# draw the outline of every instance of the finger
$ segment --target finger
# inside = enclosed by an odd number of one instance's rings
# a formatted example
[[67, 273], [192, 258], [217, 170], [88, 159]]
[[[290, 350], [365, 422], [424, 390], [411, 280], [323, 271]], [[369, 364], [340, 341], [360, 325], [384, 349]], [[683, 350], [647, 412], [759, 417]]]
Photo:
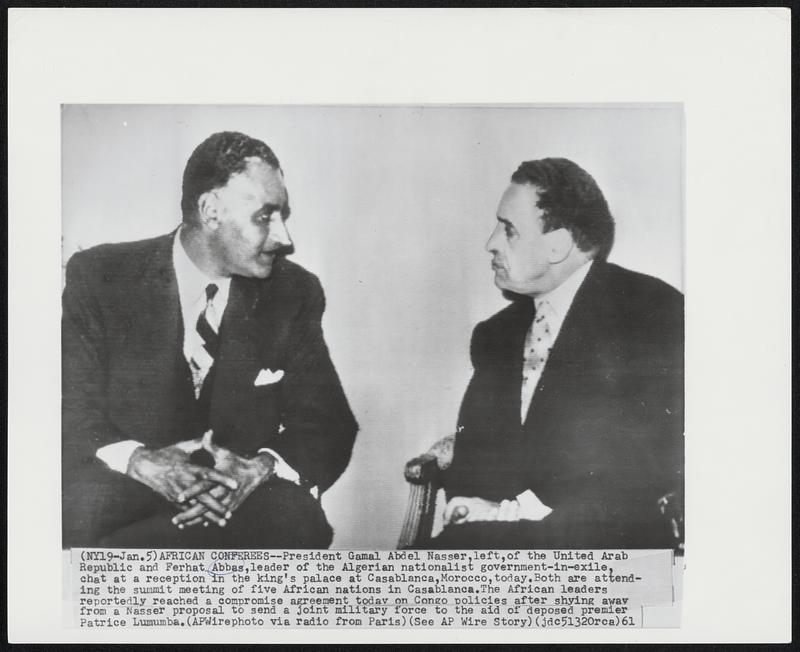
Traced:
[[182, 502], [181, 497], [187, 489], [192, 487], [199, 482], [208, 480], [202, 476], [201, 472], [203, 468], [190, 463], [178, 463], [168, 472], [164, 474], [164, 478], [170, 489], [172, 496], [171, 500], [178, 503]]
[[497, 517], [497, 520], [502, 521], [514, 521], [518, 520], [517, 516], [518, 504], [516, 500], [503, 500], [500, 504]]
[[238, 492], [229, 491], [226, 487], [215, 486], [221, 491], [216, 491], [212, 490], [208, 492], [225, 510], [224, 516], [226, 520], [230, 520], [237, 506], [234, 500], [235, 494]]
[[196, 520], [199, 516], [200, 522], [209, 521], [221, 527], [225, 526], [227, 522], [225, 518], [221, 517], [208, 509], [209, 508], [197, 499], [192, 499], [193, 505], [185, 511], [173, 517], [172, 522], [176, 524], [180, 530]]
[[207, 524], [207, 523], [202, 516], [199, 516], [183, 524], [183, 526], [187, 528], [190, 527], [198, 525], [202, 523]]
[[452, 519], [456, 522], [462, 521], [467, 518], [469, 514], [470, 510], [466, 505], [458, 505], [453, 511]]
[[231, 490], [235, 490], [238, 489], [239, 485], [237, 481], [229, 476], [213, 469], [205, 469], [197, 466], [199, 476], [224, 486]]
[[[198, 502], [224, 519], [230, 518], [232, 514], [228, 507], [223, 505], [209, 493], [203, 493], [196, 497]], [[218, 525], [222, 525], [219, 522]]]
[[172, 522], [180, 528], [181, 528], [194, 519], [203, 515], [207, 510], [205, 506], [199, 503], [196, 503], [189, 507], [172, 518]]
[[222, 447], [216, 445], [213, 441], [213, 431], [208, 429], [202, 438], [202, 447], [213, 456], [215, 460], [222, 456], [227, 451]]
[[226, 487], [216, 484], [208, 492], [212, 497], [219, 501], [222, 505], [226, 506], [230, 505], [233, 496], [236, 492], [230, 490]]
[[194, 498], [198, 495], [206, 492], [214, 486], [214, 483], [210, 480], [201, 480], [187, 488], [182, 490], [177, 496], [177, 500], [180, 504]]
[[181, 496], [187, 484], [190, 484], [188, 476], [179, 478], [173, 476], [167, 477], [167, 483], [169, 490], [169, 500], [179, 506], [183, 503]]
[[229, 497], [233, 492], [232, 490], [225, 486], [218, 484], [214, 484], [209, 491], [211, 495], [218, 499]]
[[225, 504], [230, 514], [235, 513], [238, 508], [244, 501], [247, 496], [240, 492], [233, 492], [230, 494], [230, 498]]
[[464, 521], [467, 517], [469, 513], [469, 509], [466, 505], [462, 504], [454, 505], [450, 512], [449, 519], [446, 521], [449, 523], [458, 523]]
[[203, 515], [203, 519], [207, 522], [212, 523], [220, 527], [224, 527], [227, 523], [227, 519], [221, 517], [210, 510], [206, 510]]
[[201, 448], [202, 446], [202, 438], [195, 438], [197, 439], [188, 440], [176, 443], [174, 446], [180, 450], [187, 453], [191, 453]]

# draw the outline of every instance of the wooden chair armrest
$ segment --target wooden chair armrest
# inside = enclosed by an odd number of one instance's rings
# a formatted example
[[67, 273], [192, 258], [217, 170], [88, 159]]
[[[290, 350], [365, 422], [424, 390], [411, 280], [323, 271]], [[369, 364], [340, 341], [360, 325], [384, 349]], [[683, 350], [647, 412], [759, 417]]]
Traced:
[[404, 475], [407, 481], [413, 484], [420, 484], [428, 482], [436, 482], [440, 480], [441, 472], [449, 468], [452, 461], [455, 435], [448, 435], [435, 443], [429, 450], [406, 463]]
[[411, 484], [420, 485], [431, 483], [435, 484], [439, 484], [441, 474], [441, 470], [436, 457], [428, 453], [426, 453], [407, 461], [404, 472], [405, 479]]
[[450, 435], [439, 440], [426, 452], [406, 462], [404, 473], [405, 479], [411, 484], [407, 510], [397, 548], [403, 549], [411, 547], [424, 547], [425, 543], [430, 541], [433, 528], [437, 494], [444, 483], [447, 469], [452, 461], [455, 435]]

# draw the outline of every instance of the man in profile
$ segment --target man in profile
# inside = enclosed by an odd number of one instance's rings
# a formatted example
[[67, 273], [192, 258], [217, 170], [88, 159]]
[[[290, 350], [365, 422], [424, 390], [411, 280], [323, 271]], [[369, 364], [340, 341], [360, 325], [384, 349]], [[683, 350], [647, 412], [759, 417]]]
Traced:
[[220, 132], [201, 143], [190, 156], [183, 175], [182, 224], [174, 233], [138, 242], [102, 245], [75, 254], [68, 263], [63, 300], [62, 341], [63, 371], [63, 546], [253, 548], [328, 547], [333, 534], [316, 497], [337, 479], [349, 461], [357, 427], [327, 350], [321, 326], [325, 298], [317, 277], [285, 258], [294, 249], [285, 224], [290, 212], [282, 168], [272, 150], [262, 142], [237, 132]]
[[448, 474], [445, 528], [433, 545], [466, 548], [657, 548], [674, 546], [673, 532], [658, 507], [666, 495], [683, 495], [683, 296], [663, 281], [606, 262], [614, 239], [614, 222], [602, 193], [591, 175], [570, 160], [551, 158], [521, 163], [499, 203], [496, 226], [487, 244], [496, 283], [512, 304], [475, 328], [470, 349], [474, 372], [460, 410], [453, 460]]

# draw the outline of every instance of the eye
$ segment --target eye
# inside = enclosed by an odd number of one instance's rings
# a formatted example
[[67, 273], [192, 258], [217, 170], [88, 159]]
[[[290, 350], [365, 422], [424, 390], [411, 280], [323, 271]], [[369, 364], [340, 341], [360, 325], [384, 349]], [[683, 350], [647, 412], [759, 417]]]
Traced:
[[509, 238], [515, 236], [517, 233], [513, 226], [510, 224], [505, 224], [504, 227], [505, 235]]

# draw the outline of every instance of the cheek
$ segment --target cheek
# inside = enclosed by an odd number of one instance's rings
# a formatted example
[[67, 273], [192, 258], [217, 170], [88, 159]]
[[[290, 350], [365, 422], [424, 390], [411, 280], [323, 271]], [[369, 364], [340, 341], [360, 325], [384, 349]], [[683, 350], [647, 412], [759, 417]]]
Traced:
[[519, 279], [526, 279], [538, 276], [542, 265], [542, 259], [541, 254], [535, 247], [529, 246], [524, 246], [510, 247], [506, 254], [511, 272], [513, 276]]
[[509, 265], [515, 272], [520, 273], [529, 265], [529, 252], [526, 251], [524, 247], [517, 246], [513, 243], [511, 243], [505, 249], [504, 254]]
[[247, 235], [241, 228], [235, 227], [226, 230], [221, 236], [219, 242], [225, 259], [231, 261], [240, 261], [249, 256], [252, 252], [252, 248], [248, 241]]
[[249, 235], [248, 241], [250, 249], [259, 254], [265, 247], [268, 237], [268, 233], [266, 229], [255, 227]]
[[244, 229], [239, 229], [235, 234], [235, 243], [240, 255], [244, 253], [251, 255], [257, 253], [262, 249], [265, 237], [261, 230], [254, 225], [249, 226]]

